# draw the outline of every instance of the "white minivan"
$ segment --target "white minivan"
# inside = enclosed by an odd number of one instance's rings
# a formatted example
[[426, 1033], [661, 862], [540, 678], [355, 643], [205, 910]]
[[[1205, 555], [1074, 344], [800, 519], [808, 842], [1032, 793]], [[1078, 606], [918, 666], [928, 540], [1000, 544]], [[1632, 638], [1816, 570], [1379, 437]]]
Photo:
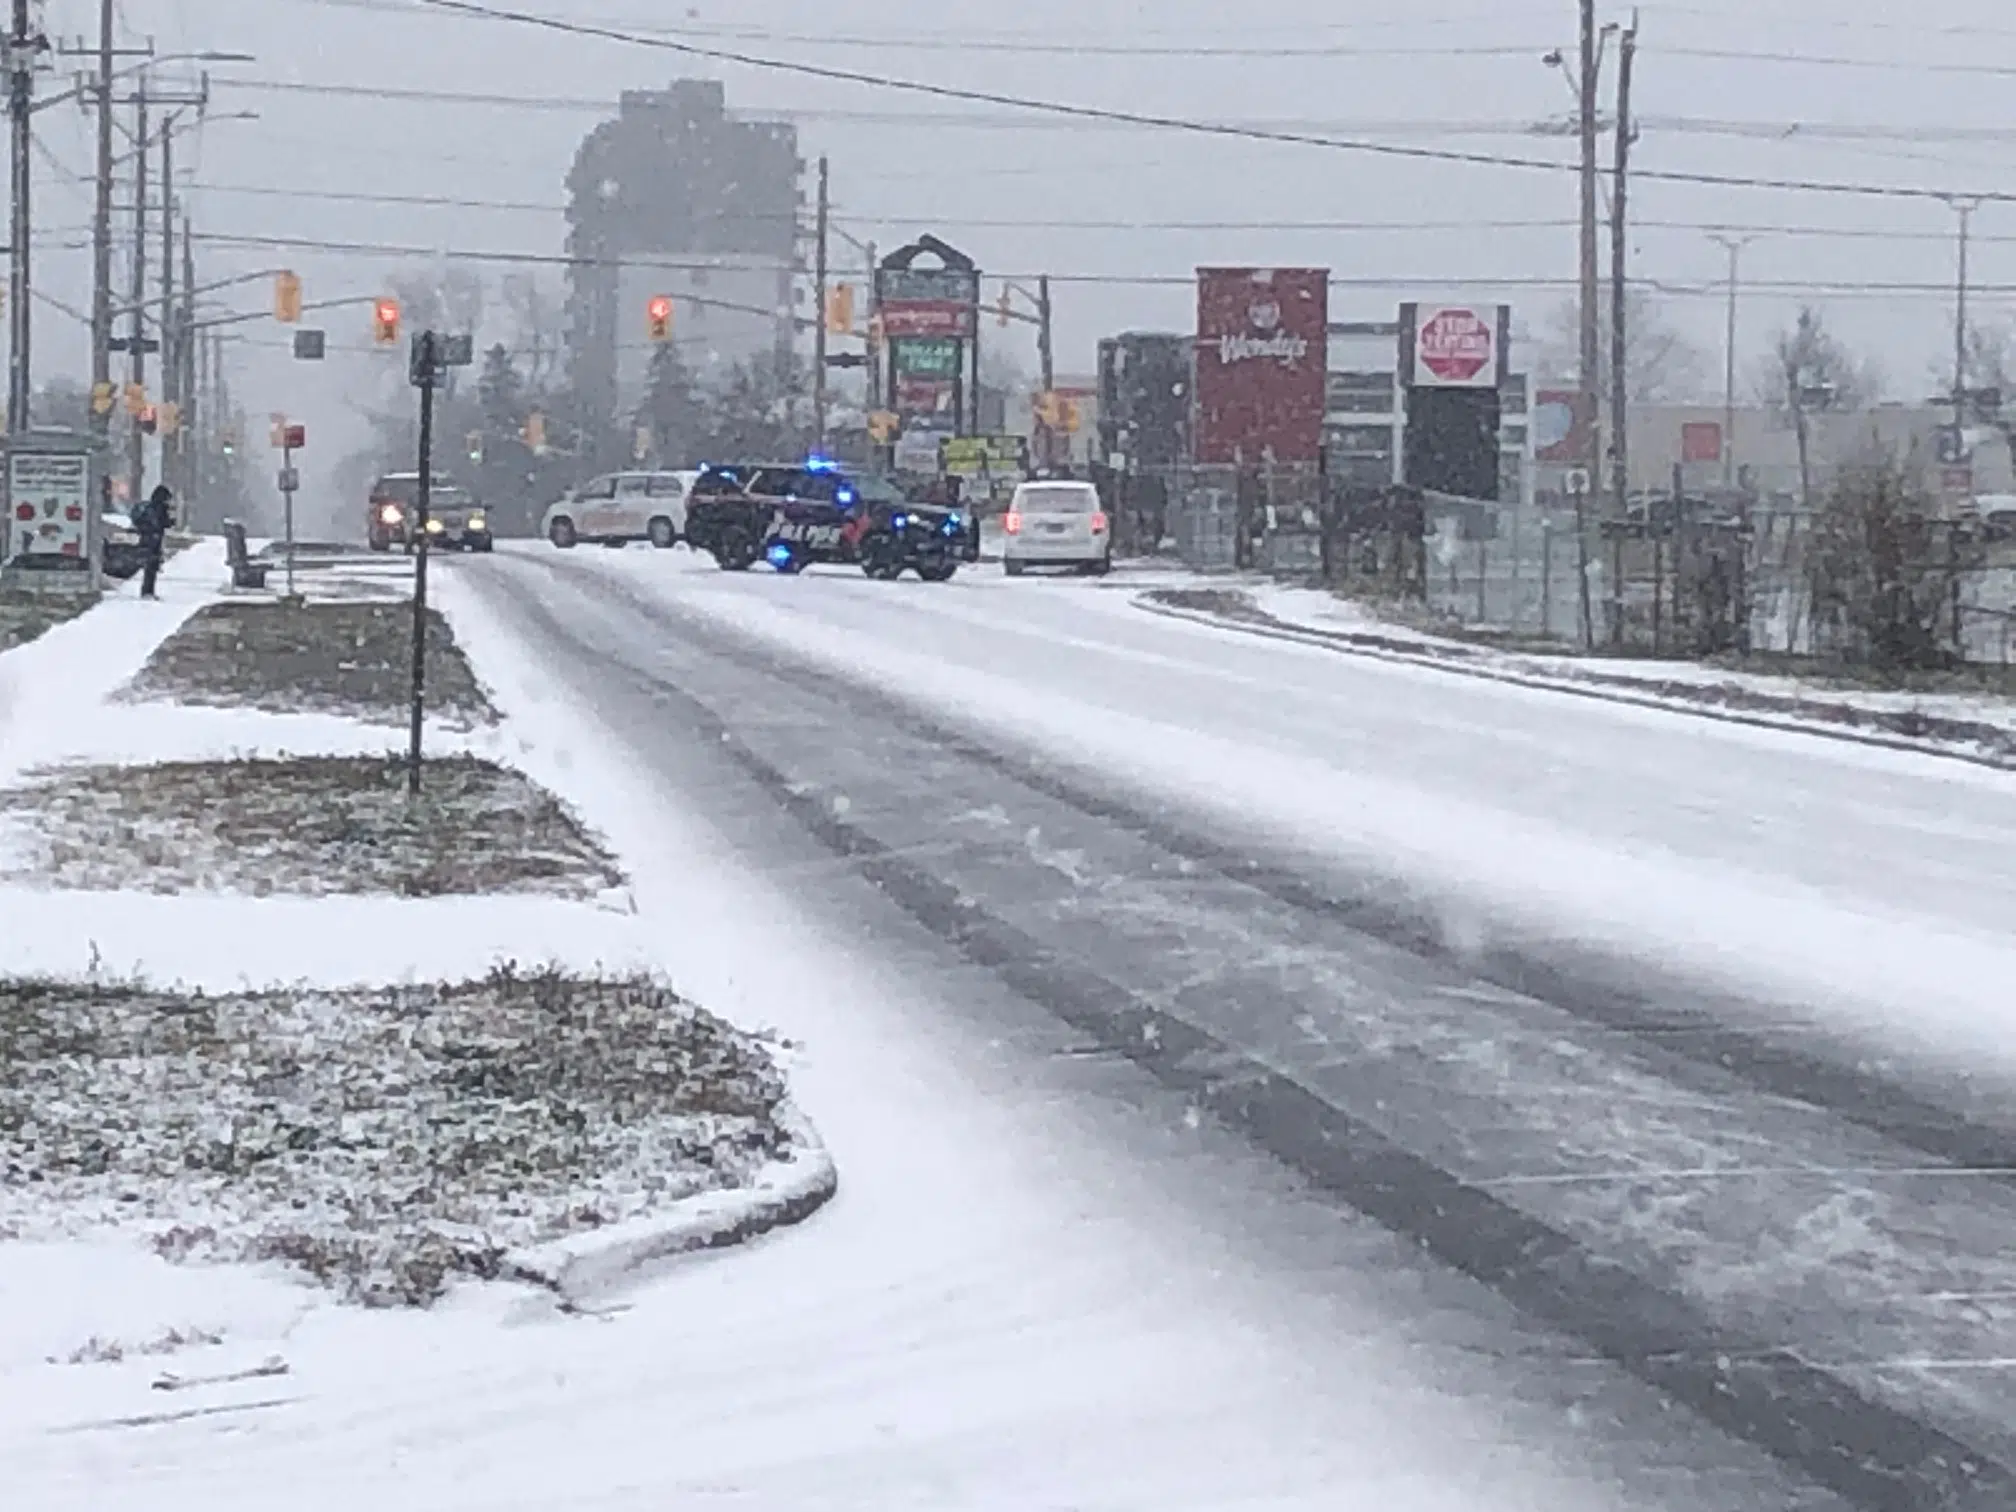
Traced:
[[1109, 523], [1094, 485], [1085, 481], [1047, 480], [1018, 484], [1002, 522], [1004, 533], [1003, 556], [1005, 572], [1012, 577], [1030, 566], [1058, 566], [1102, 575], [1110, 569], [1112, 544]]
[[545, 511], [540, 529], [555, 547], [568, 548], [582, 542], [616, 546], [647, 540], [659, 548], [669, 548], [684, 536], [688, 493], [698, 474], [693, 471], [634, 471], [601, 475], [577, 487]]

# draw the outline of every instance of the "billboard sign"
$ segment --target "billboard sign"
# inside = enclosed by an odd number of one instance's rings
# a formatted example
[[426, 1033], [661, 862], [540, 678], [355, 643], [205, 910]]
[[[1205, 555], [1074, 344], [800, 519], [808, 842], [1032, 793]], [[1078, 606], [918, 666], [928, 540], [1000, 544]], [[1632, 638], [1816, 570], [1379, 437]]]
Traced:
[[14, 450], [8, 457], [8, 502], [13, 519], [13, 558], [64, 558], [88, 564], [92, 545], [89, 455], [79, 452]]
[[1321, 459], [1328, 345], [1327, 269], [1198, 269], [1198, 321], [1195, 351], [1195, 460], [1202, 463], [1312, 463]]
[[1418, 304], [1403, 307], [1402, 334], [1402, 367], [1410, 387], [1497, 389], [1506, 378], [1506, 339], [1509, 329], [1509, 307], [1501, 305]]

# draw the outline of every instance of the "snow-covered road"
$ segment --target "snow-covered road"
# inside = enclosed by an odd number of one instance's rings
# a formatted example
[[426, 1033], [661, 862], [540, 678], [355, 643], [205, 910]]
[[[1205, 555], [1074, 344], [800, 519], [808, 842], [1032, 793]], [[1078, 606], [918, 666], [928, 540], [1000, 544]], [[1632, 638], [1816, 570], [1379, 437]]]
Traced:
[[1614, 1405], [1647, 1388], [1686, 1406], [1652, 1436], [1690, 1444], [1712, 1421], [1732, 1467], [1758, 1448], [1862, 1506], [1995, 1504], [2014, 1495], [2016, 1206], [2007, 1049], [2016, 781], [1960, 766], [1442, 677], [1148, 619], [1111, 588], [964, 578], [949, 587], [711, 574], [679, 554], [637, 553], [478, 563], [461, 584], [576, 682], [662, 786], [857, 948], [869, 942], [914, 995], [954, 971], [986, 983], [951, 1013], [976, 1028], [990, 994], [1132, 1062], [1157, 1095], [1208, 1111], [1284, 1159], [1343, 1208], [1413, 1242], [1480, 1288], [1462, 1310], [1482, 1327], [1507, 1303], [1574, 1357], [1613, 1361], [1600, 1440], [1645, 1449]]

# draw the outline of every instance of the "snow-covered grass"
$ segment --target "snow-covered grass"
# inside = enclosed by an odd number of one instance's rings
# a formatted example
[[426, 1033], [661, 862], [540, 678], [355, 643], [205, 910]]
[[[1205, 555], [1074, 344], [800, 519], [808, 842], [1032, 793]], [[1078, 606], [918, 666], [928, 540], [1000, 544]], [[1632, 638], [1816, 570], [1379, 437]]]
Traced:
[[14, 981], [0, 988], [0, 1238], [44, 1240], [111, 1229], [141, 1232], [171, 1260], [284, 1260], [356, 1300], [379, 1304], [429, 1304], [453, 1276], [506, 1274], [512, 1250], [652, 1215], [698, 1193], [746, 1185], [787, 1151], [783, 1079], [764, 1045], [645, 977], [611, 978], [500, 968], [479, 981], [347, 991], [304, 988], [211, 996], [100, 982]]
[[1994, 691], [2001, 669], [1979, 669], [1902, 687], [1874, 686], [1840, 677], [1773, 669], [1762, 659], [1755, 669], [1703, 662], [1653, 661], [1511, 649], [1477, 638], [1459, 639], [1376, 618], [1360, 605], [1316, 590], [1214, 585], [1161, 585], [1144, 595], [1148, 604], [1249, 627], [1315, 637], [1342, 650], [1393, 657], [1496, 677], [1656, 703], [1668, 707], [1783, 719], [1814, 727], [1945, 746], [2000, 762], [2016, 761], [2016, 701]]
[[[327, 712], [376, 723], [400, 723], [408, 716], [412, 653], [410, 608], [398, 602], [366, 599], [296, 603], [260, 598], [214, 603], [199, 609], [153, 653], [125, 696], [134, 699], [281, 712]], [[496, 719], [444, 619], [429, 610], [426, 700], [430, 718], [464, 729]]]
[[0, 595], [0, 652], [34, 640], [55, 626], [75, 617], [98, 601], [90, 594], [33, 594], [12, 593]]
[[65, 888], [183, 893], [194, 891], [321, 894], [384, 892], [412, 896], [540, 892], [588, 898], [623, 881], [615, 862], [557, 798], [518, 773], [473, 756], [452, 755], [427, 762], [420, 799], [408, 798], [404, 765], [398, 757], [326, 756], [71, 767], [43, 773], [28, 787], [0, 792], [0, 854], [20, 857], [11, 869]]

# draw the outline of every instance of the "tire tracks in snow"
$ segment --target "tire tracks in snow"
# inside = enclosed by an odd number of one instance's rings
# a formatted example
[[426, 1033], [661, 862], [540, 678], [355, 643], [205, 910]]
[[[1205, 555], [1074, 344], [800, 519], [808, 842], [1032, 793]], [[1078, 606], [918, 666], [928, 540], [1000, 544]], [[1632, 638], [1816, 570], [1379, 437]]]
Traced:
[[[1298, 1168], [1321, 1188], [1716, 1424], [1868, 1509], [2016, 1506], [2016, 1473], [1949, 1432], [1759, 1332], [1724, 1320], [1680, 1289], [1647, 1278], [1481, 1182], [1463, 1179], [1252, 1052], [1032, 934], [872, 831], [872, 816], [835, 806], [737, 730], [732, 716], [685, 678], [582, 640], [541, 603], [520, 594], [518, 608], [549, 637], [657, 699], [668, 700], [807, 833], [948, 946]], [[1438, 921], [1369, 896], [1316, 885], [1286, 866], [1258, 860], [920, 714], [882, 692], [850, 686], [753, 647], [603, 575], [542, 560], [544, 570], [669, 630], [681, 651], [719, 660], [1020, 786], [1283, 906], [1568, 1013], [1616, 1042], [1651, 1074], [1689, 1089], [1727, 1077], [1770, 1099], [1801, 1103], [1959, 1165], [2010, 1167], [2011, 1141], [1864, 1073], [1695, 1015], [1680, 1015], [1648, 993], [1618, 999], [1607, 986], [1508, 949], [1472, 957], [1447, 945]]]

